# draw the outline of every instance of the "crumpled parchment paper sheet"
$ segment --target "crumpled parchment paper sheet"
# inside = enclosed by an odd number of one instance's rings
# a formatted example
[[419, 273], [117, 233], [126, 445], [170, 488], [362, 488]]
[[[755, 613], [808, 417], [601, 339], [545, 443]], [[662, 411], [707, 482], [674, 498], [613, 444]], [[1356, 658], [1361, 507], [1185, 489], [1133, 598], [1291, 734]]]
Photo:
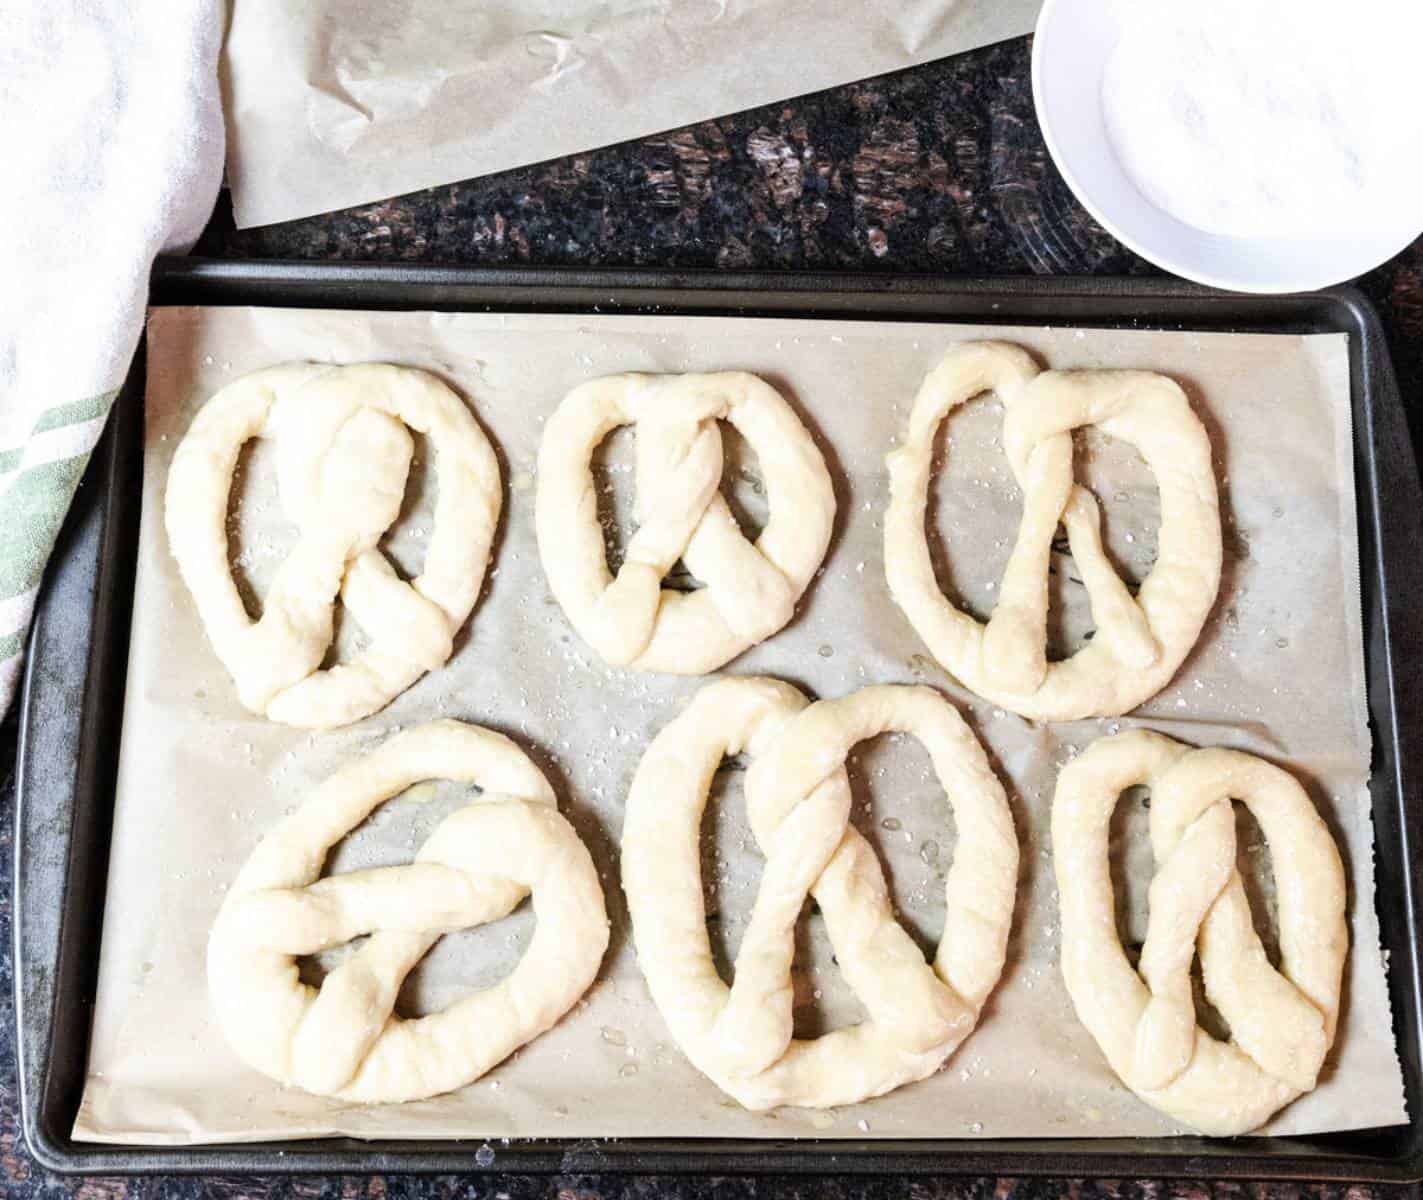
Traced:
[[393, 3], [370, 0], [236, 0], [224, 52], [225, 102], [229, 134], [228, 177], [239, 228], [288, 220], [575, 153], [907, 67], [1029, 32], [1042, 0], [860, 0], [852, 5], [823, 0], [416, 0]]

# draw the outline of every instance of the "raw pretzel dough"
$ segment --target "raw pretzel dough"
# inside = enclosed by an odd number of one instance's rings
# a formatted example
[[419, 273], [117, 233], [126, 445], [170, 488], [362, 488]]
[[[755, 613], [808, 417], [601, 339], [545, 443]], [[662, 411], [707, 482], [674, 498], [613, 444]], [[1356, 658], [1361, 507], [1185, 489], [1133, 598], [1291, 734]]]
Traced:
[[[1340, 856], [1327, 828], [1299, 783], [1283, 770], [1249, 754], [1223, 749], [1193, 749], [1155, 732], [1136, 730], [1100, 739], [1061, 772], [1052, 808], [1052, 841], [1061, 906], [1062, 968], [1075, 1009], [1120, 1078], [1148, 1103], [1207, 1134], [1226, 1136], [1244, 1133], [1314, 1086], [1335, 1031], [1348, 938], [1344, 912], [1345, 884]], [[1137, 970], [1132, 968], [1117, 937], [1108, 855], [1109, 820], [1124, 789], [1143, 784], [1151, 789], [1150, 831], [1157, 868], [1149, 893], [1150, 923]], [[1237, 869], [1233, 798], [1247, 804], [1270, 844], [1277, 895], [1281, 968], [1272, 968], [1253, 925], [1249, 903]], [[1219, 1042], [1196, 1024], [1190, 972], [1198, 948], [1206, 994], [1232, 1030], [1230, 1042]]]
[[[836, 499], [820, 450], [783, 397], [765, 381], [742, 372], [663, 376], [624, 374], [594, 380], [571, 391], [547, 423], [539, 452], [536, 525], [540, 554], [552, 591], [576, 630], [610, 664], [648, 671], [699, 675], [713, 670], [785, 626], [824, 556], [832, 529]], [[636, 423], [637, 528], [615, 580], [608, 571], [590, 463], [594, 449], [616, 426]], [[719, 489], [724, 462], [718, 419], [730, 420], [757, 453], [771, 505], [768, 522], [754, 546], [744, 537]], [[688, 594], [661, 588], [661, 581], [679, 558], [706, 587]]]
[[[622, 848], [622, 870], [641, 968], [671, 1033], [698, 1068], [747, 1108], [838, 1106], [863, 1100], [932, 1074], [972, 1030], [982, 1005], [1001, 974], [1016, 892], [1019, 849], [1006, 798], [982, 748], [956, 711], [938, 694], [923, 687], [877, 686], [811, 706], [793, 686], [767, 678], [745, 678], [710, 683], [651, 744], [636, 773], [628, 801]], [[948, 876], [946, 926], [932, 968], [896, 920], [874, 848], [848, 823], [851, 797], [843, 762], [855, 743], [889, 730], [909, 731], [925, 744], [954, 810], [959, 840]], [[708, 941], [700, 868], [699, 829], [713, 774], [724, 756], [745, 751], [754, 757], [744, 783], [751, 827], [767, 861], [730, 989], [718, 977]], [[820, 907], [841, 968], [869, 1014], [867, 1021], [812, 1040], [793, 1040], [791, 971], [795, 925], [808, 892]]]
[[[592, 984], [609, 939], [604, 900], [592, 860], [575, 831], [557, 811], [555, 795], [535, 764], [507, 737], [446, 719], [402, 733], [324, 781], [300, 808], [265, 837], [239, 873], [215, 922], [208, 948], [208, 986], [222, 1029], [233, 1048], [250, 1066], [288, 1085], [358, 1103], [398, 1102], [427, 1097], [465, 1086], [557, 1022]], [[404, 977], [442, 934], [501, 919], [532, 892], [537, 928], [526, 952], [509, 977], [434, 1014], [408, 1021], [392, 1013]], [[409, 865], [357, 871], [320, 880], [327, 852], [387, 798], [433, 777], [478, 783], [484, 793], [440, 823]], [[365, 935], [372, 935], [315, 989], [299, 981], [297, 959]]]
[[[450, 656], [453, 640], [479, 595], [502, 500], [498, 460], [478, 424], [458, 396], [428, 372], [380, 364], [345, 366], [290, 364], [251, 373], [226, 386], [202, 407], [173, 457], [166, 496], [166, 524], [172, 551], [213, 645], [248, 709], [287, 724], [317, 728], [343, 725], [371, 714]], [[299, 529], [299, 540], [271, 583], [260, 619], [252, 622], [230, 574], [227, 531], [228, 498], [240, 450], [251, 437], [276, 439], [282, 504]], [[379, 539], [399, 514], [413, 447], [408, 427], [428, 435], [436, 457], [439, 493], [423, 571], [409, 583], [400, 579], [378, 548]], [[319, 670], [332, 640], [334, 606], [338, 590], [345, 607], [369, 636], [369, 645], [347, 663]]]
[[[1125, 713], [1154, 695], [1170, 680], [1194, 644], [1215, 599], [1221, 573], [1222, 549], [1216, 484], [1207, 434], [1178, 385], [1163, 376], [1139, 371], [1041, 371], [1025, 351], [1006, 343], [978, 342], [955, 345], [926, 378], [916, 398], [905, 442], [888, 457], [891, 497], [885, 524], [885, 567], [891, 593], [935, 658], [967, 687], [998, 705], [1035, 720], [1060, 721]], [[1023, 519], [987, 626], [957, 609], [939, 592], [924, 527], [935, 430], [953, 408], [990, 389], [998, 394], [1004, 408], [1003, 445], [1023, 495]], [[1157, 561], [1134, 599], [1102, 549], [1099, 508], [1091, 492], [1073, 482], [1072, 429], [1089, 424], [1136, 447], [1156, 476], [1162, 505]], [[1090, 600], [1096, 631], [1092, 641], [1063, 662], [1047, 662], [1048, 571], [1052, 542], [1062, 523]]]

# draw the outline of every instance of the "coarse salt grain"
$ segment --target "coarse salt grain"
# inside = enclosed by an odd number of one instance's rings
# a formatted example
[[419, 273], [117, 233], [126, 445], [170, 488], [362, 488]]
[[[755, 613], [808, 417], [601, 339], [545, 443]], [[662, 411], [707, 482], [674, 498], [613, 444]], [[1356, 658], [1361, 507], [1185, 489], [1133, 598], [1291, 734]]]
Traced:
[[1344, 233], [1382, 203], [1396, 203], [1421, 181], [1418, 150], [1423, 143], [1423, 108], [1408, 96], [1399, 46], [1417, 45], [1423, 33], [1423, 6], [1394, 0], [1357, 0], [1344, 11], [1335, 0], [1203, 0], [1136, 0], [1123, 11], [1122, 33], [1103, 74], [1102, 109], [1108, 137], [1126, 174], [1149, 201], [1184, 223], [1208, 232], [1243, 238]]

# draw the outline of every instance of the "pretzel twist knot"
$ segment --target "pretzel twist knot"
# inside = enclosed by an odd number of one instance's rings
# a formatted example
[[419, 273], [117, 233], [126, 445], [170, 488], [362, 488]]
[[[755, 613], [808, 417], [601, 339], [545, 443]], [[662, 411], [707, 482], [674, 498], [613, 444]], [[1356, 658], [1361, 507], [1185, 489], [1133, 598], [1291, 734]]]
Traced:
[[[259, 844], [232, 886], [214, 925], [208, 948], [209, 987], [221, 1026], [232, 1048], [252, 1067], [289, 1085], [359, 1103], [398, 1102], [431, 1096], [466, 1085], [560, 1020], [593, 981], [609, 939], [602, 891], [589, 852], [556, 807], [556, 798], [541, 772], [513, 742], [490, 730], [446, 720], [401, 733], [332, 776]], [[532, 892], [538, 921], [529, 947], [509, 977], [436, 1013], [407, 1021], [393, 1012], [404, 977], [443, 934], [501, 919]], [[483, 794], [442, 821], [409, 864], [320, 877], [328, 851], [387, 798], [432, 777], [481, 784]], [[328, 974], [318, 990], [300, 981], [296, 959], [369, 935], [369, 939]]]
[[[422, 371], [377, 364], [337, 367], [294, 363], [249, 374], [224, 388], [202, 407], [176, 452], [169, 475], [164, 516], [173, 553], [214, 649], [235, 682], [243, 706], [283, 723], [320, 729], [345, 724], [376, 711], [451, 655], [454, 637], [478, 597], [501, 504], [500, 476], [494, 451], [463, 402], [439, 380]], [[227, 512], [234, 471], [243, 445], [256, 436], [275, 438], [281, 503], [297, 527], [297, 542], [271, 582], [259, 620], [249, 618], [228, 563]], [[400, 578], [377, 546], [399, 515], [414, 448], [411, 429], [428, 435], [436, 457], [440, 491], [423, 571], [409, 583]], [[333, 638], [337, 593], [348, 612], [369, 636], [369, 644], [348, 662], [320, 670]]]
[[[651, 744], [636, 773], [628, 801], [622, 849], [623, 875], [641, 968], [662, 1016], [695, 1066], [747, 1108], [837, 1106], [876, 1096], [933, 1073], [972, 1030], [980, 1009], [1001, 973], [1016, 891], [1018, 844], [1004, 793], [976, 739], [953, 708], [926, 687], [878, 686], [810, 706], [796, 688], [772, 679], [748, 678], [711, 683]], [[849, 822], [851, 794], [843, 762], [855, 743], [891, 729], [911, 732], [925, 744], [954, 810], [959, 840], [948, 876], [945, 931], [931, 966], [895, 918], [876, 852]], [[712, 775], [725, 754], [752, 755], [744, 786], [750, 824], [767, 863], [729, 989], [718, 976], [709, 945], [701, 880], [698, 833]], [[807, 894], [819, 905], [842, 972], [869, 1014], [864, 1022], [808, 1041], [792, 1038], [794, 930]]]
[[[540, 555], [554, 595], [579, 634], [610, 664], [657, 672], [698, 674], [713, 670], [785, 626], [824, 556], [836, 511], [832, 485], [819, 449], [786, 401], [773, 387], [751, 374], [727, 372], [673, 376], [626, 374], [594, 380], [571, 391], [547, 424], [539, 453], [536, 524]], [[608, 570], [591, 468], [593, 450], [615, 427], [636, 424], [636, 528], [615, 578]], [[724, 465], [719, 419], [731, 421], [757, 452], [771, 504], [768, 524], [754, 544], [744, 536], [719, 488]], [[706, 587], [687, 593], [664, 589], [661, 582], [679, 559]]]
[[[954, 346], [926, 378], [914, 403], [906, 439], [888, 458], [891, 498], [885, 525], [885, 565], [890, 591], [934, 656], [967, 687], [1003, 707], [1033, 719], [1060, 721], [1124, 713], [1151, 697], [1171, 678], [1195, 642], [1217, 594], [1222, 556], [1218, 502], [1209, 439], [1178, 385], [1163, 376], [1139, 371], [1040, 371], [1026, 352], [1007, 343], [983, 342]], [[955, 407], [987, 391], [995, 391], [1004, 408], [1003, 446], [1024, 496], [1019, 532], [998, 590], [998, 602], [987, 626], [951, 605], [938, 588], [926, 538], [925, 517], [936, 429]], [[1162, 506], [1157, 561], [1134, 598], [1102, 548], [1100, 508], [1091, 492], [1074, 482], [1072, 430], [1089, 424], [1136, 447], [1156, 476]], [[1093, 640], [1067, 660], [1049, 663], [1046, 646], [1052, 544], [1059, 525], [1064, 526], [1097, 626]]]
[[[1148, 1103], [1208, 1134], [1226, 1136], [1254, 1129], [1285, 1104], [1312, 1089], [1335, 1033], [1347, 939], [1343, 866], [1330, 833], [1299, 783], [1285, 771], [1249, 754], [1222, 749], [1191, 749], [1160, 734], [1137, 730], [1101, 739], [1062, 771], [1052, 810], [1052, 838], [1061, 903], [1063, 973], [1076, 1010], [1121, 1079]], [[1139, 963], [1133, 970], [1118, 940], [1108, 858], [1109, 821], [1122, 791], [1140, 784], [1151, 791], [1150, 832], [1157, 869], [1149, 890], [1150, 921]], [[1248, 899], [1237, 867], [1234, 798], [1247, 804], [1270, 843], [1278, 901], [1280, 969], [1271, 965], [1254, 926]], [[1190, 968], [1198, 953], [1207, 997], [1230, 1026], [1230, 1041], [1219, 1042], [1196, 1024]]]

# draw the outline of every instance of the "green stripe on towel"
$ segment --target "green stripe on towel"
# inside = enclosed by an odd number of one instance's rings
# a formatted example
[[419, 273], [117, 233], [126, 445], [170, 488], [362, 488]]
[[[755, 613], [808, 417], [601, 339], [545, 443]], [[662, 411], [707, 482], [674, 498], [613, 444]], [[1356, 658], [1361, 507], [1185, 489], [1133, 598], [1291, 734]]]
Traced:
[[49, 408], [39, 416], [32, 430], [36, 435], [53, 429], [95, 419], [106, 414], [115, 395], [115, 391], [106, 391], [89, 398]]
[[7, 599], [28, 590], [37, 584], [89, 457], [88, 453], [27, 468], [19, 475], [0, 498], [0, 599]]

